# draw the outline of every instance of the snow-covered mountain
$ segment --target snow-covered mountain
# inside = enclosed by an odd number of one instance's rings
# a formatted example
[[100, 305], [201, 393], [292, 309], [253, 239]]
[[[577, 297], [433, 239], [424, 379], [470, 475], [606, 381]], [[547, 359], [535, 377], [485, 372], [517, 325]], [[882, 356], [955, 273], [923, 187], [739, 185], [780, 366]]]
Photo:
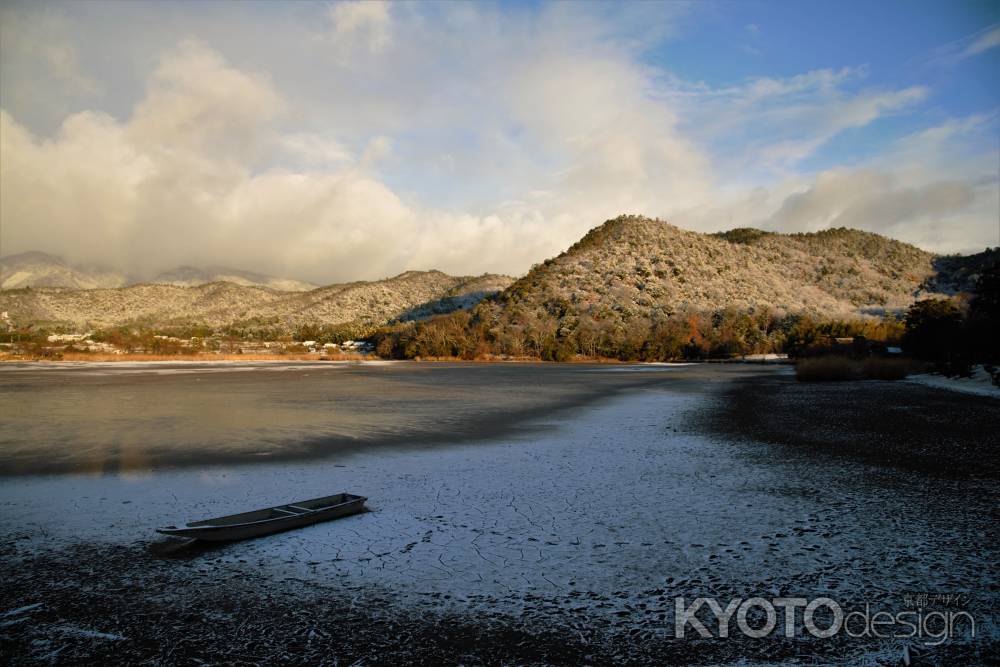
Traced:
[[210, 267], [203, 269], [188, 266], [184, 266], [160, 274], [146, 283], [165, 284], [186, 287], [191, 287], [216, 282], [228, 282], [240, 285], [264, 287], [282, 291], [306, 291], [314, 289], [319, 286], [313, 284], [292, 279], [274, 277], [262, 274], [223, 267]]
[[64, 326], [79, 330], [122, 325], [137, 321], [154, 326], [170, 326], [185, 322], [215, 327], [251, 322], [272, 322], [279, 328], [292, 329], [306, 324], [325, 325], [356, 324], [358, 329], [372, 329], [390, 321], [421, 319], [437, 313], [466, 309], [509, 285], [512, 279], [505, 276], [491, 275], [455, 277], [436, 271], [410, 271], [391, 278], [330, 285], [306, 292], [292, 292], [257, 286], [246, 286], [224, 281], [192, 287], [145, 283], [122, 288], [77, 290], [40, 288], [29, 290], [5, 290], [0, 293], [0, 311], [7, 311], [12, 321], [21, 326], [42, 322]]
[[295, 292], [315, 289], [317, 285], [301, 281], [223, 267], [208, 267], [203, 269], [187, 266], [181, 267], [159, 274], [151, 280], [137, 280], [124, 273], [103, 267], [70, 263], [60, 257], [41, 252], [33, 251], [0, 258], [0, 289], [16, 289], [28, 287], [40, 288], [95, 289], [124, 287], [140, 283], [162, 284], [189, 287], [216, 282], [228, 282], [244, 286], [261, 287], [282, 291]]
[[15, 289], [27, 287], [53, 287], [79, 289], [116, 288], [127, 285], [129, 281], [126, 275], [106, 268], [93, 266], [73, 265], [59, 257], [40, 252], [27, 252], [0, 258], [0, 289]]

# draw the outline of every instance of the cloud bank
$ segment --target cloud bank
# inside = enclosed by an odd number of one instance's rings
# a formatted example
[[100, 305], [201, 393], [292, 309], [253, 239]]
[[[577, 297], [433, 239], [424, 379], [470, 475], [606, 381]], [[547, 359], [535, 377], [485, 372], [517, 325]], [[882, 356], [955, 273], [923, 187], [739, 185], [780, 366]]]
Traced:
[[[682, 80], [642, 57], [651, 40], [663, 40], [684, 17], [677, 7], [636, 7], [633, 14], [610, 20], [597, 5], [589, 14], [561, 5], [502, 14], [489, 7], [466, 5], [424, 6], [339, 3], [307, 18], [263, 17], [244, 25], [230, 15], [200, 16], [196, 31], [183, 15], [167, 14], [155, 32], [131, 45], [133, 62], [148, 64], [127, 76], [120, 63], [104, 64], [73, 38], [69, 20], [50, 10], [3, 9], [0, 59], [10, 76], [0, 83], [0, 240], [3, 255], [37, 249], [147, 275], [182, 264], [227, 265], [318, 282], [381, 277], [409, 269], [438, 268], [452, 273], [519, 272], [566, 247], [597, 223], [626, 211], [657, 215], [701, 232], [750, 225], [794, 232], [841, 225], [871, 229], [942, 251], [967, 250], [997, 242], [996, 156], [982, 140], [997, 137], [996, 116], [951, 119], [899, 139], [878, 157], [828, 169], [808, 170], [801, 165], [843, 133], [906, 111], [932, 95], [925, 86], [867, 87], [864, 68], [811, 71], [785, 78], [757, 78], [724, 89]], [[53, 109], [68, 109], [51, 130], [42, 122]], [[265, 33], [268, 49], [250, 48]], [[20, 32], [41, 39], [7, 39]], [[128, 26], [142, 18], [124, 12]], [[145, 5], [128, 11], [162, 11]]]

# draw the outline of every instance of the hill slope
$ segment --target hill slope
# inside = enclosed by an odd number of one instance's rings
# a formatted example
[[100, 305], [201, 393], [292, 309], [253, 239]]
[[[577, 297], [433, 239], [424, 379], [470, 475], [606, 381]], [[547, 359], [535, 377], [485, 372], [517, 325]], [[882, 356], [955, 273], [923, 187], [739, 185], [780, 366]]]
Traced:
[[203, 324], [214, 327], [251, 321], [275, 323], [289, 330], [303, 324], [339, 324], [351, 322], [379, 325], [398, 318], [411, 318], [473, 305], [482, 298], [507, 286], [512, 279], [503, 276], [455, 277], [436, 271], [418, 272], [414, 271], [380, 281], [332, 285], [305, 292], [285, 292], [269, 288], [220, 282], [192, 287], [157, 284], [144, 284], [114, 289], [75, 290], [46, 288], [5, 291], [0, 294], [0, 310], [6, 310], [16, 324], [43, 323], [51, 326], [60, 325], [79, 330], [138, 323], [154, 326], [185, 324]]
[[991, 252], [967, 258], [943, 258], [910, 245], [867, 232], [839, 228], [810, 234], [780, 234], [745, 228], [712, 235], [682, 230], [659, 220], [624, 215], [595, 228], [565, 252], [536, 266], [498, 295], [483, 301], [469, 312], [380, 330], [373, 339], [380, 354], [396, 357], [478, 357], [496, 355], [564, 360], [577, 355], [649, 360], [716, 357], [787, 350], [812, 344], [818, 337], [862, 335], [879, 340], [893, 339], [901, 333], [901, 324], [863, 315], [899, 314], [914, 301], [950, 286], [974, 284], [977, 270]]
[[935, 255], [899, 241], [856, 230], [836, 229], [810, 234], [785, 235], [754, 230], [736, 230], [715, 236], [682, 230], [662, 221], [625, 215], [598, 226], [566, 252], [535, 267], [501, 294], [501, 303], [553, 312], [565, 306], [578, 313], [599, 313], [606, 310], [641, 317], [684, 310], [700, 310], [769, 308], [781, 312], [801, 312], [833, 317], [905, 308], [935, 271], [933, 265]]

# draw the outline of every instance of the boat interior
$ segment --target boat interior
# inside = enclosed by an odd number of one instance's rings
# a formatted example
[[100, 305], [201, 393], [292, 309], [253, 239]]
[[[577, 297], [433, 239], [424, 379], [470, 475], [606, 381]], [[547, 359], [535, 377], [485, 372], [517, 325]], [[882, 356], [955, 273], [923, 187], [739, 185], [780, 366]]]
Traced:
[[361, 498], [351, 494], [341, 493], [332, 495], [288, 504], [264, 509], [230, 515], [188, 523], [187, 526], [218, 526], [233, 525], [291, 517], [332, 508]]

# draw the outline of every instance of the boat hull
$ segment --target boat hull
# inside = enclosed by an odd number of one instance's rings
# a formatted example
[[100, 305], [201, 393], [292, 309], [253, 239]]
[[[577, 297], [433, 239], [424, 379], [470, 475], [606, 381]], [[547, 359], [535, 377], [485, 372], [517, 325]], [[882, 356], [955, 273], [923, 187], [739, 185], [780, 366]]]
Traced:
[[[196, 522], [180, 527], [173, 526], [157, 529], [157, 532], [168, 535], [215, 542], [244, 540], [294, 529], [355, 514], [364, 511], [365, 497], [344, 495], [343, 501], [331, 506], [292, 515], [267, 517], [256, 520], [233, 522], [234, 518], [246, 516], [252, 518], [254, 514], [273, 513], [287, 511], [280, 507]], [[298, 506], [316, 501], [303, 501], [302, 503], [285, 505], [284, 507], [302, 509]]]

